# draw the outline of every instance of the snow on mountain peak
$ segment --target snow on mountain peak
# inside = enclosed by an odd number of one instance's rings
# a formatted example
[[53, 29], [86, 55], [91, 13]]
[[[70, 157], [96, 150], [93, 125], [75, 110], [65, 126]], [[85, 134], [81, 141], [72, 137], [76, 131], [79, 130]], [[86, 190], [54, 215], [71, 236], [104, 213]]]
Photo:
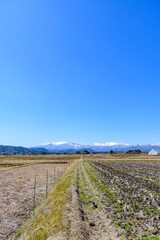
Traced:
[[84, 145], [78, 144], [77, 144], [69, 142], [52, 142], [50, 143], [46, 143], [38, 145], [38, 147], [43, 147], [49, 150], [58, 150], [73, 149], [78, 149], [82, 147]]
[[95, 143], [92, 145], [97, 146], [114, 146], [118, 145], [129, 146], [129, 144], [124, 144], [112, 142], [109, 142], [105, 143]]
[[101, 143], [87, 144], [78, 144], [70, 142], [50, 142], [52, 143], [47, 143], [39, 145], [38, 147], [44, 147], [49, 150], [60, 150], [71, 149], [78, 150], [82, 149], [87, 148], [98, 151], [99, 150], [104, 150], [104, 151], [109, 149], [110, 148], [115, 149], [113, 148], [120, 147], [118, 148], [127, 147], [130, 145], [128, 144], [123, 144], [112, 142]]
[[85, 149], [89, 149], [96, 152], [109, 152], [110, 150], [119, 151], [125, 151], [135, 149], [139, 149], [144, 152], [150, 151], [151, 149], [155, 148], [155, 149], [160, 151], [160, 144], [156, 144], [140, 145], [133, 145], [121, 143], [109, 142], [103, 143], [85, 144], [77, 144], [70, 142], [53, 142], [49, 143], [45, 143], [38, 146], [36, 147], [41, 147], [45, 148], [50, 151], [64, 151], [68, 150], [68, 151], [72, 150], [73, 151], [77, 151]]

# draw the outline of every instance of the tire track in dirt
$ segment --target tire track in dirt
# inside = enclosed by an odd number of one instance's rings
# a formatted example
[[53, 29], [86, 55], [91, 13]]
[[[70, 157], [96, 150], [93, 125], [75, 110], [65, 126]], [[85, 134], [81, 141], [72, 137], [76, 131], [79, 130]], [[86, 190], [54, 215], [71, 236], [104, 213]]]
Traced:
[[74, 183], [72, 183], [71, 190], [71, 194], [70, 198], [71, 202], [70, 206], [68, 210], [69, 215], [68, 216], [68, 225], [69, 223], [68, 235], [67, 240], [90, 240], [90, 235], [89, 230], [87, 226], [87, 216], [85, 215], [83, 203], [80, 196], [79, 181], [79, 166], [78, 166], [75, 173], [75, 178], [76, 184]]
[[[86, 182], [89, 189], [93, 195], [93, 206], [97, 205], [99, 207], [96, 212], [96, 210], [95, 209], [94, 218], [97, 222], [98, 226], [100, 227], [99, 232], [103, 233], [102, 234], [102, 238], [100, 239], [111, 240], [117, 240], [122, 239], [122, 237], [119, 237], [117, 236], [118, 232], [117, 232], [115, 227], [111, 225], [110, 221], [107, 217], [105, 213], [105, 207], [103, 203], [101, 201], [100, 197], [96, 197], [100, 194], [99, 193], [93, 186], [91, 182], [90, 178], [87, 173], [83, 163], [81, 163], [81, 170]], [[123, 235], [123, 239], [123, 240], [125, 239]]]

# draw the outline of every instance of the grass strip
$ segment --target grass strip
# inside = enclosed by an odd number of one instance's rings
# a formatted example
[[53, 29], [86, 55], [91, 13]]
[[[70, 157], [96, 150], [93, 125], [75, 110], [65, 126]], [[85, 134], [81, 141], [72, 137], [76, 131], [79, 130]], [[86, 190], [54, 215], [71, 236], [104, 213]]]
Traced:
[[56, 188], [50, 195], [44, 206], [40, 209], [39, 209], [35, 215], [34, 219], [31, 219], [32, 223], [28, 222], [28, 224], [22, 228], [24, 229], [18, 233], [17, 234], [17, 238], [15, 239], [32, 240], [44, 240], [48, 238], [49, 236], [53, 236], [64, 230], [65, 227], [64, 222], [64, 214], [66, 210], [66, 205], [69, 192], [69, 190], [71, 183], [72, 176], [75, 164], [70, 167], [70, 168], [67, 172], [64, 177]]

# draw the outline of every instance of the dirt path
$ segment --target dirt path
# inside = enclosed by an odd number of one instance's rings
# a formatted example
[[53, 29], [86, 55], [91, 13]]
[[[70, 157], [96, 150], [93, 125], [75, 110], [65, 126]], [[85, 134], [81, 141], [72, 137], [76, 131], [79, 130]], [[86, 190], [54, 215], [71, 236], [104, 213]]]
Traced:
[[[117, 237], [117, 234], [115, 230], [108, 220], [101, 203], [99, 198], [98, 193], [93, 186], [83, 164], [84, 163], [79, 163], [75, 171], [71, 187], [71, 191], [70, 202], [68, 206], [68, 233], [67, 240], [106, 240], [112, 240], [123, 239]], [[85, 200], [86, 197], [86, 202]]]
[[85, 240], [90, 239], [90, 235], [88, 227], [88, 220], [86, 215], [84, 211], [84, 206], [80, 196], [79, 181], [79, 167], [78, 167], [75, 172], [75, 175], [73, 181], [75, 182], [72, 182], [71, 191], [72, 196], [71, 197], [71, 203], [69, 209], [69, 216], [68, 216], [70, 220], [70, 227], [67, 240]]
[[[91, 180], [88, 175], [86, 171], [83, 163], [81, 163], [81, 170], [87, 184], [88, 185], [86, 185], [90, 192], [92, 196], [93, 202], [92, 201], [93, 207], [96, 206], [94, 211], [92, 213], [92, 217], [93, 217], [95, 222], [98, 227], [98, 234], [99, 234], [101, 238], [96, 238], [98, 239], [113, 240], [122, 239], [122, 238], [117, 236], [118, 234], [117, 230], [116, 229], [111, 223], [111, 222], [108, 218], [106, 212], [106, 208], [101, 200], [99, 193], [94, 187], [92, 184]], [[124, 240], [124, 237], [123, 238]]]

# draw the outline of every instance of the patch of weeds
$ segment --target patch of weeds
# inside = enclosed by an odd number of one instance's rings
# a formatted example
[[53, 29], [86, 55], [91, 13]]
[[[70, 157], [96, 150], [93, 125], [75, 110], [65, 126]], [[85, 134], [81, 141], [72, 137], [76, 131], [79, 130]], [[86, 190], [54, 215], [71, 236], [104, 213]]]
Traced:
[[150, 237], [152, 238], [148, 237], [143, 237], [139, 240], [160, 240], [160, 238], [158, 237]]
[[115, 223], [116, 228], [120, 228], [120, 225], [116, 224]]
[[127, 223], [122, 226], [126, 229], [127, 228], [131, 228], [133, 226], [131, 225], [133, 224]]

